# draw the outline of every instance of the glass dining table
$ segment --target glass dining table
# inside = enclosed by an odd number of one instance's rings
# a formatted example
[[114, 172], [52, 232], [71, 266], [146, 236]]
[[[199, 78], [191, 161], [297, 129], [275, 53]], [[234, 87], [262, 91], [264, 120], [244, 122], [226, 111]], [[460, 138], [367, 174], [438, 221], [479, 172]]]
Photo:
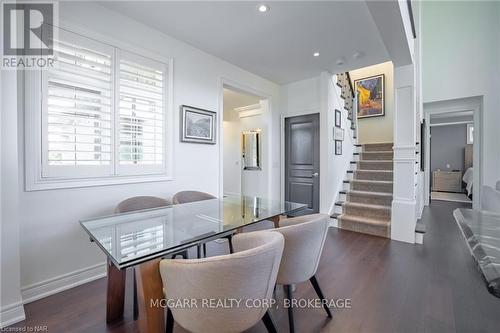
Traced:
[[107, 257], [108, 280], [106, 322], [111, 323], [123, 318], [124, 308], [126, 268], [134, 267], [134, 284], [138, 318], [140, 332], [164, 332], [163, 308], [151, 306], [152, 302], [163, 299], [163, 288], [158, 266], [160, 259], [204, 243], [242, 231], [244, 227], [267, 220], [273, 221], [278, 228], [280, 216], [294, 214], [307, 207], [305, 204], [247, 196], [228, 196], [221, 198], [156, 208], [81, 220], [80, 224], [95, 244], [102, 250]]

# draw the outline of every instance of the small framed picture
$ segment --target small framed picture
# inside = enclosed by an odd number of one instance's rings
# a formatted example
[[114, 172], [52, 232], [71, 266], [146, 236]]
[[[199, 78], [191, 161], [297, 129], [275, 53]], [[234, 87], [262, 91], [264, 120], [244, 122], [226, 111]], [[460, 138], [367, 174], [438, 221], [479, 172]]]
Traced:
[[342, 155], [342, 141], [336, 140], [335, 141], [335, 155]]
[[333, 130], [333, 132], [334, 140], [339, 141], [344, 141], [344, 129], [338, 127], [334, 127]]
[[197, 108], [185, 105], [181, 105], [181, 118], [180, 116], [181, 123], [180, 140], [183, 142], [195, 143], [216, 144], [216, 112]]
[[336, 109], [335, 112], [335, 126], [340, 128], [341, 126], [341, 111]]

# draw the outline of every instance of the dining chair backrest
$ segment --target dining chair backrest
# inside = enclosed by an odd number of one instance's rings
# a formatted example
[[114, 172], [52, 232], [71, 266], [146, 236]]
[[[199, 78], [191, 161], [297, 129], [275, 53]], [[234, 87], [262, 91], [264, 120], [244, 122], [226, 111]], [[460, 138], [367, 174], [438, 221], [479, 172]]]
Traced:
[[162, 198], [151, 196], [135, 196], [137, 197], [132, 197], [125, 200], [121, 202], [117, 205], [115, 209], [115, 213], [124, 213], [129, 212], [146, 209], [156, 208], [170, 205], [170, 202], [167, 200]]
[[196, 191], [180, 191], [182, 192], [178, 192], [173, 196], [172, 200], [173, 204], [180, 204], [199, 201], [213, 199], [217, 198], [216, 197], [208, 193]]
[[[268, 308], [265, 304], [249, 303], [253, 300], [261, 301], [267, 300], [270, 304], [284, 246], [283, 236], [277, 232], [266, 232], [243, 233], [237, 235], [232, 239], [236, 253], [200, 259], [176, 260], [161, 260], [159, 268], [163, 283], [167, 306], [171, 300], [174, 305], [177, 300], [197, 300], [195, 304], [191, 304], [187, 307], [170, 307], [173, 317], [180, 326], [192, 332], [222, 333], [227, 332], [241, 332], [255, 325], [264, 315]], [[225, 308], [210, 308], [203, 304], [204, 300], [241, 300], [240, 304], [233, 303], [231, 307]]]
[[313, 214], [280, 220], [280, 228], [272, 230], [281, 233], [285, 239], [285, 245], [281, 263], [277, 279], [278, 284], [288, 285], [303, 282], [308, 280], [315, 275], [317, 270], [324, 245], [329, 226], [329, 216], [325, 214]]

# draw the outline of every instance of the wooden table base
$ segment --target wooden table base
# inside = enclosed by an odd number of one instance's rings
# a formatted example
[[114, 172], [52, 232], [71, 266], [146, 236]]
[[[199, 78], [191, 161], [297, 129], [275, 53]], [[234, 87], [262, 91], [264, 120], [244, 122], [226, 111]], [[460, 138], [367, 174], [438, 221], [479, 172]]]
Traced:
[[149, 333], [159, 332], [164, 333], [165, 329], [164, 308], [159, 305], [164, 303], [160, 301], [164, 298], [163, 291], [163, 287], [159, 269], [159, 265], [160, 259], [155, 259], [137, 266], [135, 271], [137, 283], [137, 289], [139, 312], [139, 324], [140, 332]]
[[120, 319], [123, 317], [124, 308], [125, 292], [126, 270], [119, 270], [108, 258], [107, 269], [107, 303], [106, 322], [111, 323]]
[[275, 216], [269, 219], [274, 223], [274, 227], [276, 228], [279, 228], [280, 215], [276, 216]]

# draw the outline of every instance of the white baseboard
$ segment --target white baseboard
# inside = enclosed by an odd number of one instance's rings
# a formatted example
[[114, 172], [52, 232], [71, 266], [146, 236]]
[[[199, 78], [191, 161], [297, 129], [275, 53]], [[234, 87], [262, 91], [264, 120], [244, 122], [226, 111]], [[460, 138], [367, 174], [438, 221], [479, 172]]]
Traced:
[[6, 306], [0, 310], [0, 329], [16, 323], [21, 321], [25, 319], [25, 314], [23, 304], [22, 302], [19, 302]]
[[32, 302], [40, 299], [72, 288], [98, 279], [106, 276], [106, 263], [101, 263], [96, 265], [81, 269], [68, 273], [43, 281], [31, 285], [25, 286], [21, 288], [21, 293], [24, 304]]

